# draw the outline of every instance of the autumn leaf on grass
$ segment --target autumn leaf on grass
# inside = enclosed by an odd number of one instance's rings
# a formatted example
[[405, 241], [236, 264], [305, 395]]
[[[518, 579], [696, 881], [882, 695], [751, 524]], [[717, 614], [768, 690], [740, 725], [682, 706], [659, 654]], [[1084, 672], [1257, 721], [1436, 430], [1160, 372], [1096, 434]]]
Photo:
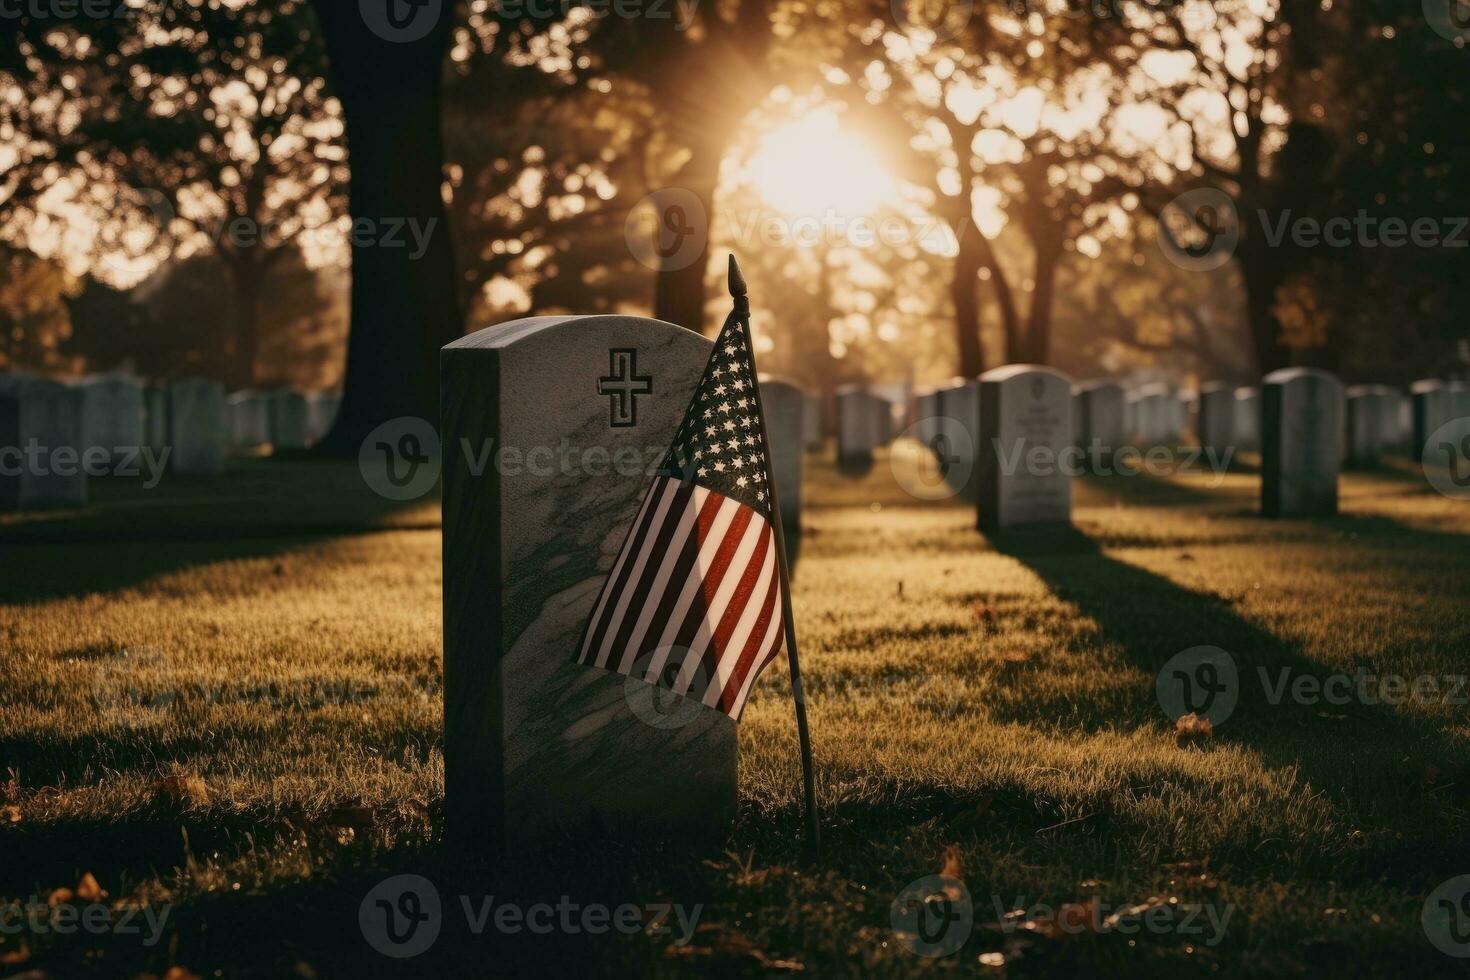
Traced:
[[692, 941], [684, 945], [668, 945], [663, 952], [667, 958], [681, 960], [697, 966], [701, 973], [739, 971], [754, 968], [765, 973], [784, 973], [803, 972], [804, 966], [798, 961], [773, 958], [744, 935], [732, 929], [716, 923], [706, 923], [698, 926]]
[[100, 903], [108, 897], [108, 892], [102, 889], [97, 880], [91, 872], [85, 872], [80, 880], [75, 891], [77, 898], [85, 902], [94, 903]]
[[1193, 711], [1176, 719], [1175, 734], [1182, 739], [1204, 739], [1213, 735], [1213, 724], [1207, 717], [1201, 717]]
[[153, 782], [151, 789], [156, 799], [162, 800], [177, 806], [192, 807], [206, 806], [210, 801], [210, 795], [206, 783], [198, 774], [177, 770], [164, 775]]
[[22, 816], [19, 807], [12, 805], [0, 806], [0, 825], [20, 823]]

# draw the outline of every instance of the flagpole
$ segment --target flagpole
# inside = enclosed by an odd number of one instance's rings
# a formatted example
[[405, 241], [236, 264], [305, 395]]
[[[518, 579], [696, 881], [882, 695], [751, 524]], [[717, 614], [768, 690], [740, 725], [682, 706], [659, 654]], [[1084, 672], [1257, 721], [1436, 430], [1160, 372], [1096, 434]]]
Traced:
[[[757, 371], [752, 383], [757, 413], [762, 423], [760, 427], [767, 485], [770, 499], [770, 510], [777, 553], [777, 566], [782, 598], [785, 637], [803, 771], [803, 779], [807, 825], [807, 847], [810, 858], [820, 858], [820, 821], [816, 793], [815, 776], [809, 729], [802, 686], [792, 604], [787, 553], [779, 504], [779, 498]], [[754, 341], [750, 335], [749, 307], [745, 284], [734, 255], [730, 254], [728, 268], [728, 284], [735, 308], [731, 315], [743, 320], [747, 329], [747, 341]], [[750, 363], [755, 364], [753, 345]]]

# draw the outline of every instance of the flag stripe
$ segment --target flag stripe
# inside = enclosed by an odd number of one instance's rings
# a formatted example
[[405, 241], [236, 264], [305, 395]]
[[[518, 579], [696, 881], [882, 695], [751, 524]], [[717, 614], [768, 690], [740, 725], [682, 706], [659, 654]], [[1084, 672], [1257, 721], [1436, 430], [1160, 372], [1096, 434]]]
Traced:
[[676, 690], [686, 694], [698, 683], [697, 694], [702, 694], [712, 675], [706, 663], [706, 651], [712, 642], [714, 630], [739, 585], [745, 567], [756, 547], [765, 521], [752, 520], [753, 512], [748, 508], [742, 507], [715, 559], [715, 566], [705, 581], [704, 591], [706, 602], [704, 613], [700, 618], [691, 641], [687, 646], [690, 651], [678, 680]]
[[625, 615], [629, 597], [628, 584], [637, 580], [648, 557], [643, 545], [651, 529], [659, 524], [677, 485], [675, 481], [662, 479], [656, 480], [650, 491], [651, 496], [656, 495], [658, 499], [649, 509], [645, 520], [634, 535], [625, 543], [624, 549], [631, 556], [619, 580], [610, 589], [618, 601], [608, 611], [592, 649], [596, 649], [595, 662], [598, 667], [606, 667], [611, 647], [611, 638], [617, 625]]
[[629, 616], [630, 629], [626, 638], [621, 638], [614, 644], [614, 651], [623, 650], [616, 669], [622, 673], [630, 673], [636, 660], [645, 652], [643, 646], [653, 622], [667, 606], [669, 598], [669, 581], [681, 581], [677, 574], [678, 568], [698, 554], [690, 546], [691, 542], [697, 542], [698, 520], [709, 492], [703, 488], [691, 486], [689, 493], [682, 502], [677, 517], [672, 516], [666, 523], [670, 533], [664, 544], [664, 554], [677, 556], [676, 560], [664, 560], [657, 563], [654, 578], [647, 580], [648, 591], [642, 598], [635, 597], [633, 607], [639, 611], [635, 621]]
[[[733, 700], [736, 685], [733, 681], [755, 656], [768, 626], [778, 579], [774, 547], [768, 547], [761, 558], [758, 578], [752, 583], [751, 598], [759, 597], [757, 601], [747, 601], [739, 622], [728, 639], [721, 644], [722, 652], [713, 683], [703, 699], [707, 706], [726, 708], [727, 703]], [[766, 539], [769, 545], [771, 536], [767, 534]]]
[[639, 562], [642, 572], [629, 582], [626, 611], [621, 617], [617, 628], [610, 630], [609, 664], [620, 664], [628, 649], [631, 635], [644, 608], [655, 581], [666, 566], [665, 557], [688, 509], [687, 505], [693, 492], [693, 486], [688, 484], [674, 484], [668, 503], [664, 509], [658, 526], [645, 537]]
[[655, 496], [654, 490], [658, 484], [656, 480], [645, 495], [620, 549], [613, 566], [604, 584], [584, 635], [580, 659], [585, 663], [587, 650], [614, 592], [610, 585], [618, 579], [628, 558], [628, 540], [644, 519]]
[[739, 504], [712, 492], [707, 497], [700, 513], [698, 539], [681, 559], [689, 558], [687, 567], [681, 566], [682, 574], [674, 579], [675, 587], [668, 594], [673, 603], [664, 605], [665, 625], [645, 675], [645, 681], [655, 683], [684, 626], [690, 607], [702, 590], [702, 574], [694, 574], [700, 556], [707, 547], [712, 555], [739, 509]]
[[753, 546], [738, 577], [732, 580], [733, 586], [707, 646], [703, 651], [702, 674], [717, 697], [724, 684], [720, 672], [728, 648], [733, 644], [737, 651], [743, 646], [743, 636], [733, 636], [744, 614], [749, 608], [749, 600], [765, 567], [771, 532], [769, 523], [762, 521], [758, 523], [758, 539]]
[[778, 628], [765, 653], [757, 663], [754, 669], [747, 671], [743, 680], [740, 693], [729, 713], [733, 719], [738, 720], [749, 697], [750, 691], [754, 683], [764, 670], [780, 651], [782, 647], [784, 638], [784, 628]]
[[775, 568], [774, 553], [768, 560], [768, 569], [763, 579], [765, 589], [764, 596], [758, 607], [758, 620], [749, 631], [743, 645], [728, 656], [729, 667], [723, 674], [718, 703], [709, 706], [717, 706], [728, 713], [733, 707], [746, 675], [751, 671], [767, 640], [772, 623], [778, 617], [779, 577]]

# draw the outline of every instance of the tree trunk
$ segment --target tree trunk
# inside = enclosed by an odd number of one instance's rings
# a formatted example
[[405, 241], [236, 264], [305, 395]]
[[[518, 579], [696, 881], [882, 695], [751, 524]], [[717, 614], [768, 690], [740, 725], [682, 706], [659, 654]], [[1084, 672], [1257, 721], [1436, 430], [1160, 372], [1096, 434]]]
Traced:
[[[452, 28], [453, 4], [411, 6], [414, 16], [408, 27], [367, 23], [367, 6], [336, 0], [316, 0], [337, 97], [343, 106], [351, 176], [349, 207], [353, 223], [351, 320], [342, 406], [335, 424], [318, 449], [328, 455], [355, 456], [365, 436], [382, 422], [402, 416], [438, 417], [438, 349], [461, 334], [462, 324], [456, 298], [456, 275], [442, 194], [441, 71]], [[435, 18], [422, 38], [410, 39], [420, 31], [419, 17]]]
[[233, 314], [233, 361], [229, 366], [229, 376], [234, 387], [242, 389], [256, 387], [259, 376], [259, 352], [261, 344], [261, 310], [264, 270], [262, 266], [246, 257], [226, 261], [226, 266], [234, 291]]
[[977, 228], [962, 228], [958, 238], [958, 252], [955, 259], [950, 287], [954, 309], [959, 375], [966, 378], [977, 378], [985, 370], [984, 355], [981, 339], [981, 322], [979, 300], [979, 273], [983, 263]]
[[1281, 326], [1272, 310], [1277, 288], [1285, 280], [1284, 261], [1279, 249], [1274, 252], [1263, 243], [1243, 237], [1239, 243], [1237, 254], [1245, 290], [1249, 331], [1259, 372], [1263, 375], [1291, 364], [1291, 351], [1283, 342]]
[[1034, 287], [1030, 309], [1028, 334], [1030, 363], [1043, 365], [1050, 364], [1050, 346], [1055, 280], [1062, 253], [1062, 241], [1058, 239], [1044, 241], [1038, 245], [1035, 263]]
[[724, 149], [724, 140], [701, 135], [687, 135], [683, 144], [690, 148], [691, 156], [671, 179], [669, 188], [687, 191], [697, 199], [702, 214], [688, 214], [680, 201], [670, 199], [664, 212], [657, 215], [660, 230], [656, 234], [661, 242], [661, 254], [668, 256], [663, 267], [655, 275], [654, 318], [702, 333], [706, 294], [705, 274], [708, 267], [710, 233], [713, 226], [714, 193]]

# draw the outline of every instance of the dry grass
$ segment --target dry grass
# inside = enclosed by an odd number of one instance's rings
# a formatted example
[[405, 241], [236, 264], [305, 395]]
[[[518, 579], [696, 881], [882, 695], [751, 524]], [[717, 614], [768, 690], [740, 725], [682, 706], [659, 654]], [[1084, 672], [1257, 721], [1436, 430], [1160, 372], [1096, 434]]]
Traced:
[[[429, 973], [521, 964], [542, 971], [764, 972], [773, 960], [799, 961], [812, 976], [979, 971], [1019, 976], [1211, 973], [1447, 975], [1459, 965], [1430, 947], [1418, 923], [1424, 896], [1443, 879], [1470, 871], [1465, 771], [1470, 718], [1464, 705], [1272, 705], [1256, 673], [1320, 676], [1356, 670], [1442, 676], [1470, 671], [1470, 510], [1432, 494], [1402, 470], [1346, 478], [1340, 518], [1269, 523], [1251, 515], [1255, 476], [1090, 479], [1079, 484], [1075, 529], [981, 537], [962, 504], [914, 504], [882, 463], [858, 481], [815, 465], [795, 590], [828, 841], [818, 865], [800, 865], [798, 774], [785, 670], [764, 678], [741, 727], [742, 814], [725, 859], [708, 863], [640, 855], [630, 871], [612, 855], [559, 851], [527, 856], [487, 876], [456, 866], [438, 847], [441, 790], [439, 536], [424, 508], [386, 511], [350, 491], [352, 471], [308, 464], [241, 463], [250, 504], [207, 504], [217, 486], [196, 484], [169, 506], [131, 487], [111, 488], [92, 512], [0, 524], [0, 854], [0, 896], [44, 895], [93, 872], [106, 890], [171, 908], [166, 942], [144, 949], [136, 939], [0, 935], [0, 957], [62, 971], [161, 972], [178, 963], [198, 973], [351, 975], [406, 967], [374, 954], [357, 931], [357, 905], [373, 882], [405, 870], [429, 874], [448, 893], [704, 902], [699, 956], [669, 955], [666, 939], [563, 936], [535, 941], [449, 934], [411, 966]], [[1209, 737], [1180, 739], [1154, 698], [1155, 673], [1174, 653], [1204, 643], [1232, 651], [1246, 680], [1239, 709]], [[974, 899], [976, 930], [959, 954], [932, 963], [901, 948], [889, 927], [889, 903], [908, 881], [938, 871], [951, 846]], [[993, 928], [1015, 906], [1096, 902], [1105, 912], [1152, 899], [1201, 904], [1230, 919], [1218, 944], [1176, 928], [1134, 936]]]

